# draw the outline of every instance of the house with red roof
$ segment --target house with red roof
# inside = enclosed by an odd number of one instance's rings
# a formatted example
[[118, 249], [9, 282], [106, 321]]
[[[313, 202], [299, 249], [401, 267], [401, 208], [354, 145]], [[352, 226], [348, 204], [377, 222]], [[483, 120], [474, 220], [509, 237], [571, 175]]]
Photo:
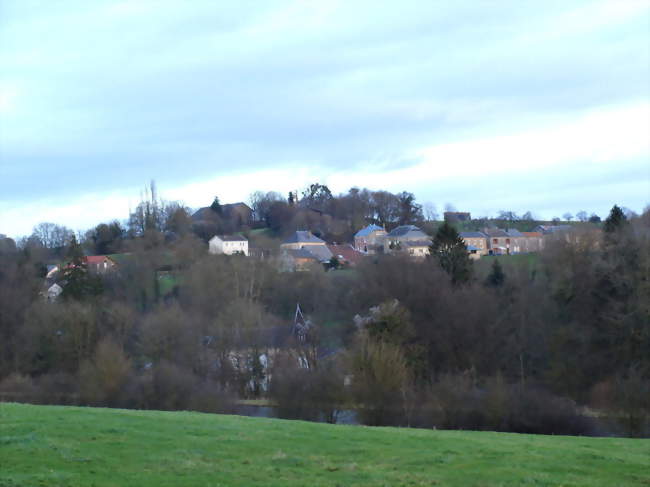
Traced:
[[82, 259], [86, 265], [89, 272], [94, 273], [105, 273], [110, 271], [117, 265], [115, 261], [106, 255], [97, 255], [95, 256], [86, 256]]
[[327, 247], [333, 255], [341, 264], [353, 267], [359, 264], [366, 254], [358, 251], [350, 244], [327, 244]]

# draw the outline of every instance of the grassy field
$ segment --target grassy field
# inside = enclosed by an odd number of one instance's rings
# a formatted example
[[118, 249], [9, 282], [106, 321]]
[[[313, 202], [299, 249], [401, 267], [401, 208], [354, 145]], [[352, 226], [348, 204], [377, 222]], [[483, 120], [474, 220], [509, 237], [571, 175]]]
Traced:
[[617, 486], [650, 485], [650, 440], [560, 437], [489, 433], [355, 427], [182, 412], [154, 412], [50, 406], [36, 406], [0, 403], [0, 487], [56, 486], [139, 486], [417, 486]]

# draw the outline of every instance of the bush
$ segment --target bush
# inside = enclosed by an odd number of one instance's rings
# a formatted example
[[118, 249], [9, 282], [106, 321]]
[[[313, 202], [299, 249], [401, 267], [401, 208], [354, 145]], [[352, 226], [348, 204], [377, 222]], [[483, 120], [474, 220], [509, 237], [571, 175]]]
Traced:
[[30, 376], [18, 373], [13, 373], [1, 380], [0, 383], [0, 400], [5, 400], [19, 402], [34, 402], [35, 385]]
[[418, 413], [419, 426], [433, 426], [444, 429], [490, 430], [495, 431], [540, 434], [585, 435], [591, 434], [596, 430], [593, 420], [582, 415], [572, 401], [555, 396], [541, 389], [529, 386], [507, 384], [499, 377], [487, 380], [483, 387], [474, 386], [465, 374], [444, 376], [430, 388], [422, 402], [423, 406]]

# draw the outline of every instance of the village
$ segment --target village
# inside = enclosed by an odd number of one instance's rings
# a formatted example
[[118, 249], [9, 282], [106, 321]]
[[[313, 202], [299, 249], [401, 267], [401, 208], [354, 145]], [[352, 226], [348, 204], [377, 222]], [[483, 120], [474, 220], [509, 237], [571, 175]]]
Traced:
[[[244, 202], [222, 205], [221, 211], [226, 213], [230, 220], [236, 220], [236, 227], [248, 229], [244, 231], [227, 234], [216, 234], [209, 238], [206, 244], [207, 251], [212, 255], [242, 256], [272, 261], [279, 270], [285, 272], [302, 272], [317, 268], [328, 270], [355, 267], [365, 258], [381, 255], [404, 256], [418, 260], [425, 259], [431, 252], [432, 236], [416, 225], [397, 225], [389, 231], [383, 226], [371, 223], [357, 230], [349, 242], [326, 241], [309, 230], [297, 230], [271, 246], [260, 246], [255, 238], [259, 231], [250, 230], [256, 223], [255, 212]], [[575, 227], [567, 224], [538, 224], [530, 231], [520, 231], [515, 228], [486, 227], [481, 230], [458, 232], [470, 259], [477, 260], [486, 256], [502, 256], [535, 253], [542, 251], [547, 241], [568, 235]], [[117, 270], [122, 262], [129, 259], [129, 253], [114, 253], [101, 255], [84, 255], [82, 261], [91, 274], [105, 274]], [[68, 263], [49, 263], [47, 267], [45, 296], [52, 301], [62, 293], [65, 283], [59, 271]], [[191, 216], [193, 224], [200, 228], [208, 225], [215, 212], [209, 207], [197, 209]], [[444, 212], [444, 221], [456, 223], [471, 223], [471, 215], [467, 212]], [[164, 279], [170, 273], [162, 271], [159, 275]]]

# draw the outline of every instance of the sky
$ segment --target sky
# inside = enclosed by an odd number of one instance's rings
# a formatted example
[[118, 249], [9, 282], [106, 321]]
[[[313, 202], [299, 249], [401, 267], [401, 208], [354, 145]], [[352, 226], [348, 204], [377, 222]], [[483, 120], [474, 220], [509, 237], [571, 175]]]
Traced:
[[215, 2], [211, 0], [67, 1], [0, 0], [0, 232], [14, 237], [29, 234], [34, 225], [47, 220], [79, 231], [112, 219], [126, 219], [148, 181], [155, 180], [163, 199], [180, 201], [193, 208], [209, 205], [216, 194], [224, 202], [246, 201], [252, 191], [298, 191], [314, 181], [326, 184], [336, 193], [355, 187], [413, 192], [420, 203], [434, 203], [440, 212], [447, 203], [476, 216], [497, 214], [502, 209], [549, 218], [583, 210], [605, 216], [614, 203], [640, 212], [650, 201], [650, 3], [646, 0], [524, 2], [520, 0], [396, 1], [364, 0]]

